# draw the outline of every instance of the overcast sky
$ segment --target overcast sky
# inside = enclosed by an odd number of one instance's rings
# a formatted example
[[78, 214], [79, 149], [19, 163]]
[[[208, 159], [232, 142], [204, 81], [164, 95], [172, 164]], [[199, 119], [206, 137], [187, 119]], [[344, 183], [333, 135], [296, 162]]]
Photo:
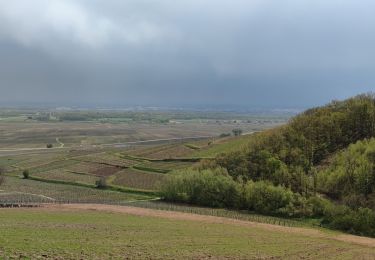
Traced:
[[200, 0], [0, 0], [0, 105], [30, 103], [55, 103], [61, 105], [102, 105], [111, 106], [148, 105], [171, 106], [200, 105], [207, 106], [282, 107], [286, 108], [305, 107], [323, 104], [333, 99], [341, 99], [352, 95], [375, 90], [375, 1], [371, 0]]

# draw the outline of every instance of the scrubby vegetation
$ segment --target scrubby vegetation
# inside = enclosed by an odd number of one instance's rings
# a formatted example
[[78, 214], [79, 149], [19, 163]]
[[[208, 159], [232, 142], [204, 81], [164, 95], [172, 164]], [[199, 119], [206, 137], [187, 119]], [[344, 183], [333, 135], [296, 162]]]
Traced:
[[351, 145], [345, 150], [340, 152], [333, 158], [332, 163], [328, 168], [319, 172], [318, 177], [318, 186], [320, 191], [336, 198], [344, 200], [349, 205], [369, 206], [375, 209], [375, 138], [370, 138]]
[[30, 175], [29, 169], [28, 171], [27, 169], [23, 171], [22, 174], [24, 179], [29, 179]]
[[5, 170], [1, 167], [0, 168], [0, 186], [4, 181], [5, 179], [4, 174]]
[[108, 184], [107, 186], [107, 182], [105, 178], [103, 177], [100, 178], [100, 179], [96, 181], [96, 187], [100, 189], [104, 189], [107, 188]]
[[228, 175], [224, 169], [220, 168], [213, 170], [185, 170], [177, 172], [169, 177], [163, 184], [161, 188], [163, 198], [167, 201], [194, 204], [202, 206], [237, 209], [274, 216], [293, 218], [315, 218], [320, 219], [322, 225], [356, 234], [371, 236], [375, 236], [375, 213], [369, 208], [352, 208], [342, 205], [338, 205], [326, 199], [316, 196], [307, 197], [300, 194], [292, 192], [290, 189], [280, 185], [276, 186], [269, 182], [261, 181], [255, 182], [251, 180], [245, 183], [235, 181]]
[[165, 199], [202, 205], [217, 206], [246, 209], [264, 214], [298, 217], [320, 217], [324, 225], [358, 234], [375, 236], [375, 139], [371, 139], [375, 134], [375, 96], [370, 94], [358, 96], [342, 102], [335, 101], [323, 107], [308, 110], [292, 119], [287, 125], [254, 135], [246, 146], [235, 151], [217, 156], [215, 160], [203, 163], [196, 171], [176, 174], [163, 188]]
[[179, 202], [183, 202], [201, 205], [203, 206], [220, 207], [233, 207], [239, 200], [239, 192], [237, 183], [227, 175], [226, 171], [220, 168], [213, 170], [194, 171], [192, 170], [183, 170], [178, 172], [174, 175], [169, 176], [162, 186], [162, 193], [164, 198], [171, 201]]

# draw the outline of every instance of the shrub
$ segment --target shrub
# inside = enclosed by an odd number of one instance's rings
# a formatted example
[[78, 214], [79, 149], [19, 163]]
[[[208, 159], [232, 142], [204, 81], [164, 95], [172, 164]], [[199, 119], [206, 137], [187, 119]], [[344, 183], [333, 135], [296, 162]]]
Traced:
[[223, 138], [231, 136], [231, 134], [229, 133], [223, 133], [218, 136], [221, 138]]
[[0, 186], [3, 182], [4, 184], [5, 179], [4, 175], [5, 171], [5, 169], [1, 167], [0, 168]]
[[240, 136], [242, 133], [243, 132], [242, 129], [233, 129], [232, 131], [235, 137], [236, 136]]
[[108, 185], [107, 184], [105, 177], [101, 177], [100, 179], [96, 181], [96, 187], [100, 189], [104, 189], [107, 188]]
[[281, 186], [274, 186], [269, 183], [261, 181], [257, 182], [249, 181], [244, 188], [244, 207], [249, 210], [264, 214], [275, 215], [284, 214], [288, 211], [287, 206], [292, 206], [294, 200], [292, 191]]
[[199, 171], [200, 170], [184, 170], [177, 172], [173, 175], [169, 176], [162, 186], [162, 197], [167, 200], [177, 202], [183, 202], [205, 206], [218, 207], [229, 207], [234, 208], [238, 206], [239, 198], [239, 185], [228, 175], [226, 171], [220, 168], [211, 170], [211, 169]]
[[28, 179], [30, 174], [29, 175], [29, 170], [25, 170], [22, 172], [23, 176], [24, 179]]
[[366, 199], [375, 189], [375, 163], [373, 159], [375, 152], [375, 138], [363, 140], [351, 145], [346, 149], [336, 155], [331, 166], [327, 170], [320, 172], [320, 185], [324, 191], [334, 195], [338, 198], [343, 198], [348, 202], [350, 206], [358, 202], [361, 204], [356, 207], [365, 204]]
[[53, 144], [50, 143], [46, 145], [46, 148], [53, 148]]
[[331, 202], [325, 199], [318, 197], [314, 196], [316, 197], [310, 197], [307, 202], [311, 207], [313, 217], [323, 217], [327, 208], [331, 206]]
[[361, 207], [366, 207], [368, 203], [365, 196], [361, 194], [357, 195], [358, 194], [351, 194], [346, 196], [345, 196], [342, 201], [343, 203], [352, 209], [357, 209]]
[[352, 210], [346, 206], [340, 206], [332, 205], [326, 208], [323, 223], [329, 227], [352, 233], [354, 234], [370, 236], [375, 236], [375, 213], [371, 209], [367, 208], [360, 208], [356, 210]]

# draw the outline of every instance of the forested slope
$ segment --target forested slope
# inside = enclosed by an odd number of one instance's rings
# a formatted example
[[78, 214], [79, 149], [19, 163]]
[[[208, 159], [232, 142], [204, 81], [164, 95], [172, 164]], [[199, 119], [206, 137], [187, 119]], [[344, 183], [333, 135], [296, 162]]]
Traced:
[[303, 192], [314, 191], [317, 186], [315, 175], [319, 166], [325, 163], [335, 153], [358, 141], [375, 136], [375, 97], [371, 95], [363, 95], [341, 102], [333, 102], [326, 106], [308, 110], [294, 118], [285, 126], [257, 134], [245, 150], [219, 156], [215, 163], [227, 169], [230, 175], [236, 177], [241, 176], [255, 181], [262, 180], [268, 180], [276, 184], [282, 184], [294, 191]]
[[370, 139], [375, 136], [375, 96], [371, 94], [358, 96], [344, 101], [334, 101], [325, 106], [311, 109], [291, 119], [287, 125], [253, 135], [248, 145], [237, 151], [220, 155], [213, 161], [205, 161], [194, 171], [175, 174], [163, 188], [165, 199], [211, 206], [219, 206], [246, 209], [260, 213], [287, 216], [321, 218], [322, 224], [354, 233], [375, 236], [375, 139]]

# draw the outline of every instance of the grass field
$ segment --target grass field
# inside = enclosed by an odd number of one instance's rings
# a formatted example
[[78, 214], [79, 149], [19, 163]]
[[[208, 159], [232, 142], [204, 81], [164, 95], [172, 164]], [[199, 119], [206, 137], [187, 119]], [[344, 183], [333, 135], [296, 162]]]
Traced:
[[335, 234], [327, 234], [327, 238], [317, 237], [295, 233], [291, 234], [277, 229], [273, 231], [256, 226], [248, 227], [235, 225], [182, 220], [177, 220], [145, 216], [141, 217], [125, 214], [78, 210], [38, 209], [0, 209], [0, 257], [17, 259], [22, 258], [34, 259], [38, 258], [59, 259], [225, 259], [269, 259], [273, 258], [294, 259], [374, 259], [375, 255], [374, 248], [331, 239]]
[[191, 156], [194, 157], [205, 157], [212, 158], [216, 156], [221, 153], [226, 153], [238, 150], [243, 146], [247, 144], [249, 139], [250, 135], [245, 135], [237, 137], [232, 137], [220, 139], [215, 142], [213, 142], [210, 146], [204, 147], [200, 149], [195, 151]]

